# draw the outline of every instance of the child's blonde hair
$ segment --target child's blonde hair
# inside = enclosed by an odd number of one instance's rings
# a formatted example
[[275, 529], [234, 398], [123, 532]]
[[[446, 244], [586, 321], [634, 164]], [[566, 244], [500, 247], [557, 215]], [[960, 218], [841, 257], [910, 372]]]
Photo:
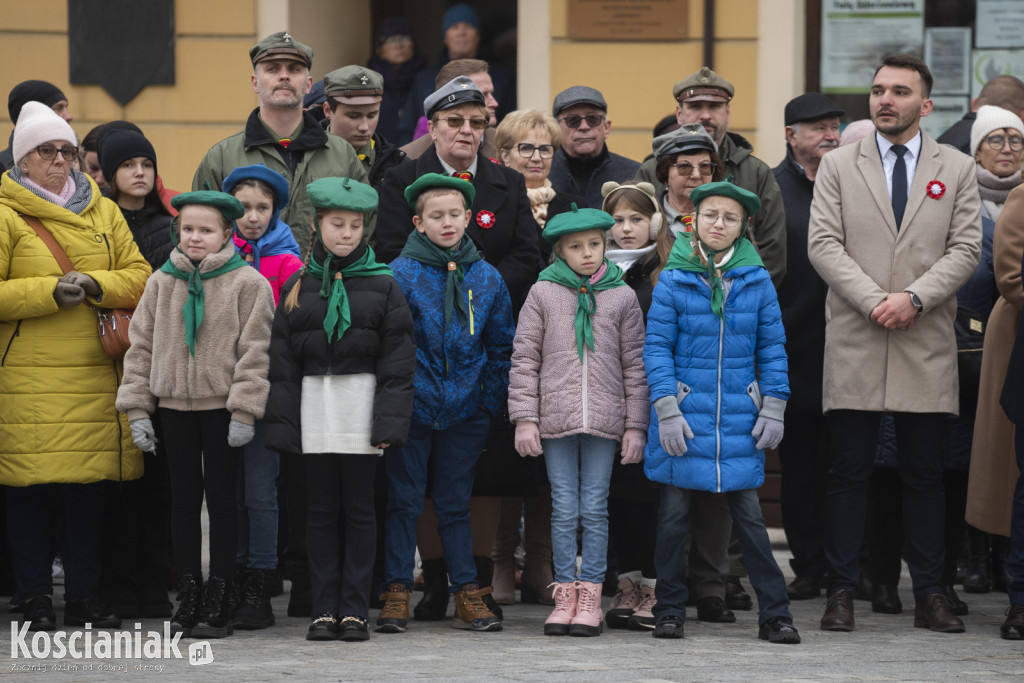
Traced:
[[[448, 187], [433, 187], [425, 190], [417, 196], [415, 206], [415, 215], [421, 218], [426, 200], [449, 195], [457, 195], [465, 200], [464, 194], [459, 189]], [[469, 209], [468, 205], [465, 209]]]

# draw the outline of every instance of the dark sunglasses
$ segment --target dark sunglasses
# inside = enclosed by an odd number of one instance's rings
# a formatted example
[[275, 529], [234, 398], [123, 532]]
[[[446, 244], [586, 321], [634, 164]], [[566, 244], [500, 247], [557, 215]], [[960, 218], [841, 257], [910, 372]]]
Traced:
[[477, 130], [482, 130], [487, 127], [488, 122], [486, 119], [480, 118], [468, 118], [453, 115], [448, 117], [440, 118], [440, 120], [446, 121], [449, 127], [455, 129], [461, 129], [466, 121], [468, 121], [472, 129]]
[[562, 122], [568, 127], [576, 130], [584, 119], [590, 128], [594, 128], [600, 125], [606, 118], [603, 114], [589, 114], [585, 116], [573, 115], [568, 115], [558, 120]]

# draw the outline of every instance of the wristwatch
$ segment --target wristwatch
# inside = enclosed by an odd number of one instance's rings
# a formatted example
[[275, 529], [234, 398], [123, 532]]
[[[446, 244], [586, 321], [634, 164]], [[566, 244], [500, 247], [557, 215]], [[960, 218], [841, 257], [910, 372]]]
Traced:
[[921, 313], [923, 310], [923, 305], [916, 293], [908, 291], [907, 293], [910, 295], [910, 299], [912, 303], [916, 308], [918, 313]]

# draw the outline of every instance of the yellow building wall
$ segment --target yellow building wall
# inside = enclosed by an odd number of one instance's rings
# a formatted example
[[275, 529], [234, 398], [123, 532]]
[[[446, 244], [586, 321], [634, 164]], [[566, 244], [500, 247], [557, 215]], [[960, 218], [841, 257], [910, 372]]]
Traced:
[[[675, 111], [672, 85], [702, 67], [704, 11], [704, 0], [689, 0], [685, 39], [669, 41], [602, 41], [569, 39], [568, 0], [552, 0], [550, 4], [550, 102], [557, 93], [573, 85], [586, 85], [600, 90], [608, 103], [612, 130], [608, 145], [615, 152], [640, 161], [651, 153], [652, 129], [661, 118]], [[735, 85], [736, 94], [731, 104], [730, 130], [745, 136], [757, 147], [757, 90], [758, 0], [715, 0], [714, 70]]]
[[[70, 85], [67, 27], [67, 0], [0, 0], [0, 44], [3, 48], [3, 67], [0, 71], [0, 103], [5, 103], [7, 94], [19, 82], [35, 78], [52, 82], [68, 96], [73, 127], [80, 140], [95, 126], [114, 119], [129, 120], [139, 125], [158, 153], [158, 170], [168, 188], [190, 190], [193, 173], [208, 149], [218, 141], [240, 130], [257, 102], [251, 84], [252, 69], [247, 50], [266, 34], [287, 29], [314, 48], [313, 78], [320, 79], [328, 71], [353, 62], [363, 63], [372, 49], [369, 42], [370, 0], [215, 0], [175, 0], [175, 85], [149, 85], [123, 108], [98, 85]], [[0, 150], [13, 128], [4, 107], [0, 105]]]

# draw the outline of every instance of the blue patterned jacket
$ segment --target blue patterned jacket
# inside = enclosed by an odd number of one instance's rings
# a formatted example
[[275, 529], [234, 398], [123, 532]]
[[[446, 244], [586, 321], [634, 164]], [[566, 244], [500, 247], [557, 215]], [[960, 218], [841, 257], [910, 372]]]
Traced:
[[471, 317], [465, 325], [456, 311], [447, 330], [444, 324], [444, 305], [447, 271], [406, 257], [398, 257], [390, 265], [413, 314], [416, 346], [416, 367], [412, 420], [442, 430], [469, 418], [483, 407], [491, 416], [501, 411], [506, 402], [512, 345], [515, 331], [511, 301], [506, 285], [495, 268], [482, 259], [466, 266], [462, 288]]

